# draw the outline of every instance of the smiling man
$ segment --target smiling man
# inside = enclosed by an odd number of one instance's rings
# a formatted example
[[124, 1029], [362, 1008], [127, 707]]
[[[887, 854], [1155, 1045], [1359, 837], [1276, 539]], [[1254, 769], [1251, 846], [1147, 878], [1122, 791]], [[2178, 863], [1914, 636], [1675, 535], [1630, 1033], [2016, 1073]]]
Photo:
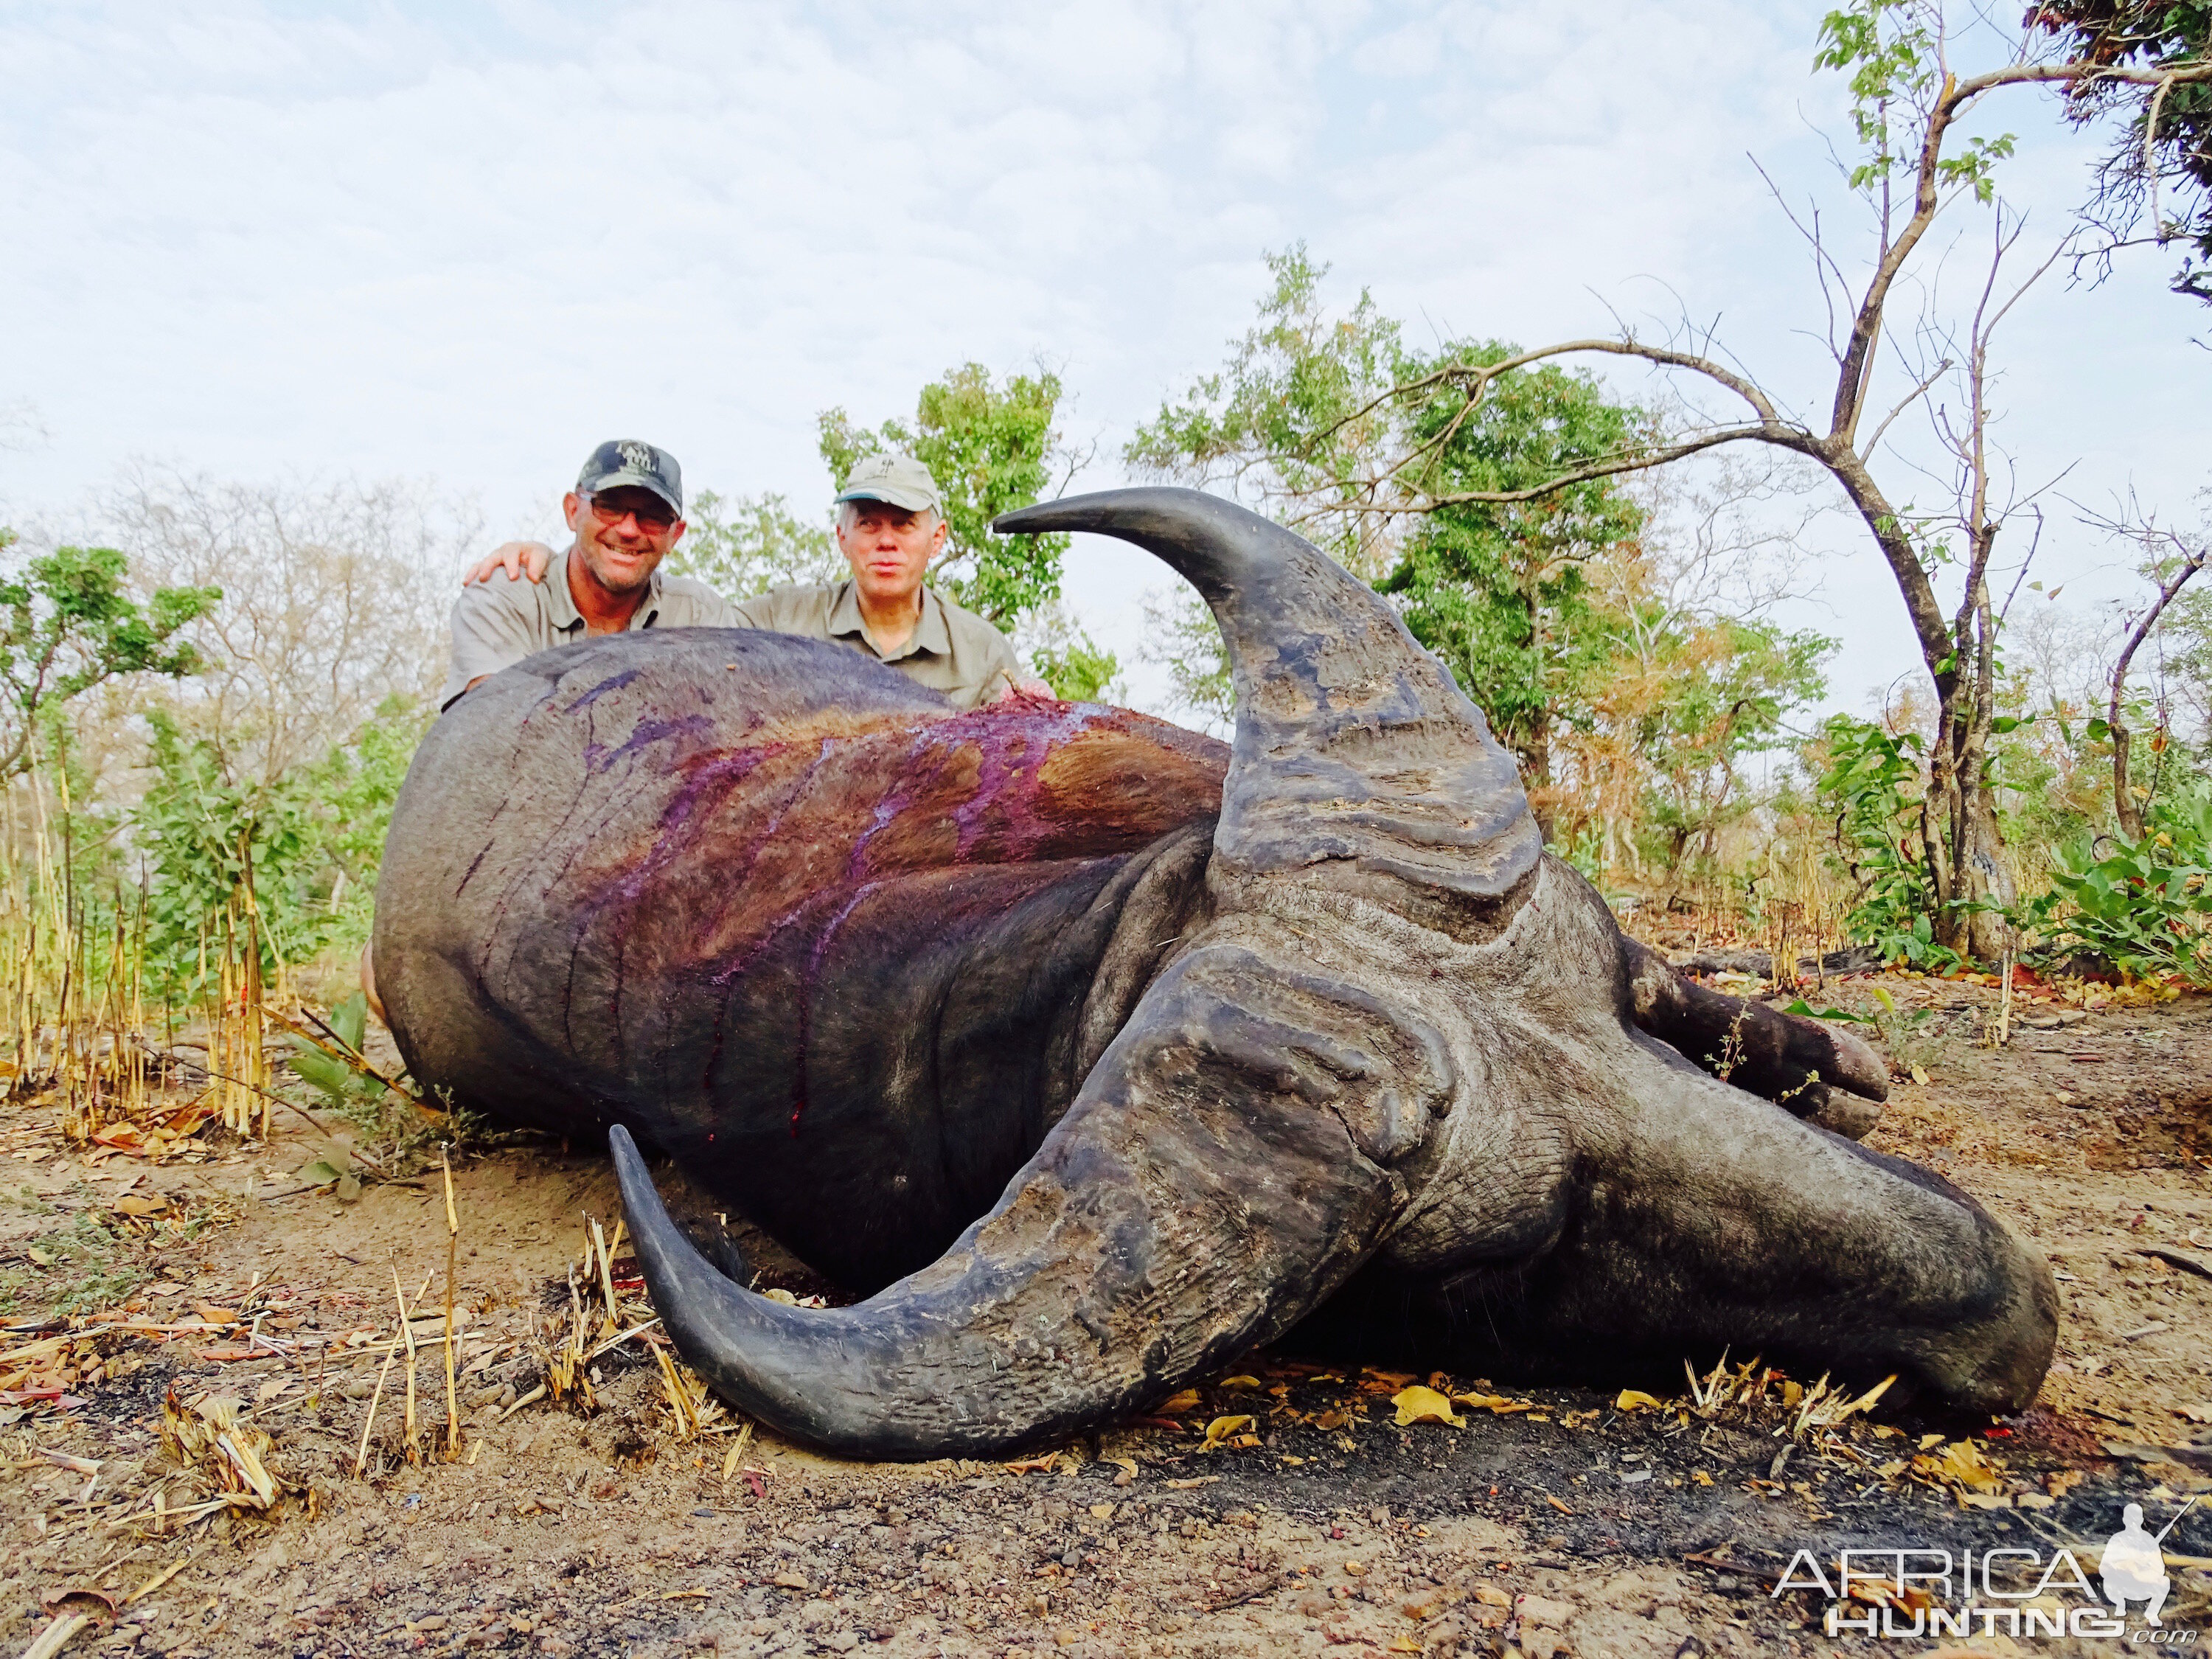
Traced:
[[441, 712], [483, 678], [539, 651], [600, 635], [647, 628], [745, 625], [731, 605], [705, 584], [689, 578], [663, 576], [659, 566], [684, 533], [681, 478], [676, 460], [665, 451], [635, 440], [604, 442], [591, 453], [562, 506], [574, 539], [564, 554], [541, 549], [550, 563], [529, 582], [471, 580], [452, 611], [452, 660], [439, 705]]
[[[854, 574], [841, 582], [781, 588], [732, 605], [714, 598], [720, 618], [688, 615], [659, 624], [744, 626], [820, 639], [872, 656], [965, 710], [1019, 692], [1051, 697], [1050, 686], [1026, 674], [1008, 639], [988, 622], [939, 593], [924, 578], [948, 538], [941, 493], [927, 465], [909, 455], [886, 453], [865, 458], [854, 466], [836, 498], [836, 541]], [[485, 559], [468, 577], [464, 596], [485, 589], [521, 595], [514, 603], [528, 611], [530, 596], [559, 587], [550, 550], [541, 544], [509, 542]], [[701, 583], [671, 577], [664, 591], [709, 593]], [[459, 607], [456, 610], [456, 675], [459, 674]]]

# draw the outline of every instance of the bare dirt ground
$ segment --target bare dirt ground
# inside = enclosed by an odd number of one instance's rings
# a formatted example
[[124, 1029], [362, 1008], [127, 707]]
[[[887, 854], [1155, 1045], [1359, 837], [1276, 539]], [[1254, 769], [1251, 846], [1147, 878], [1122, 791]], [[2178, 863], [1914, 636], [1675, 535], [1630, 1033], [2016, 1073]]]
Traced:
[[[1897, 1006], [1887, 1033], [1902, 1080], [1871, 1143], [1938, 1168], [2039, 1241], [2060, 1276], [2065, 1309], [2060, 1356], [2037, 1409], [2007, 1423], [1934, 1422], [1887, 1409], [1800, 1428], [1805, 1384], [1733, 1364], [1700, 1404], [1680, 1376], [1653, 1387], [1659, 1402], [1464, 1376], [1420, 1378], [1260, 1353], [1152, 1419], [1022, 1464], [853, 1465], [817, 1457], [708, 1408], [687, 1438], [648, 1329], [586, 1365], [592, 1404], [528, 1398], [574, 1316], [569, 1285], [588, 1216], [611, 1231], [617, 1209], [605, 1160], [539, 1141], [465, 1145], [455, 1164], [459, 1462], [441, 1462], [446, 1207], [434, 1149], [347, 1202], [299, 1176], [323, 1143], [289, 1113], [264, 1143], [207, 1130], [168, 1149], [66, 1146], [51, 1101], [8, 1108], [0, 1180], [0, 1265], [14, 1298], [0, 1373], [0, 1641], [11, 1656], [83, 1613], [68, 1651], [183, 1655], [497, 1651], [564, 1654], [1268, 1654], [1352, 1648], [1385, 1653], [1651, 1656], [1925, 1650], [1939, 1644], [1826, 1634], [1816, 1592], [1769, 1593], [1800, 1547], [1829, 1561], [1844, 1544], [2078, 1549], [2088, 1572], [2130, 1499], [2159, 1527], [2212, 1477], [2212, 1000], [2141, 1006], [2026, 998], [2008, 1048], [1981, 1047], [1998, 994], [1986, 985], [1887, 975], [1830, 984], [1813, 1002], [1873, 1009], [1877, 982]], [[2166, 1540], [2172, 1630], [2212, 1624], [2212, 1504], [2199, 1504]], [[394, 1278], [416, 1302], [421, 1463], [404, 1456], [404, 1357], [386, 1371], [361, 1478], [364, 1421], [393, 1334]], [[1392, 1398], [1415, 1383], [1462, 1395], [1463, 1426], [1397, 1423]], [[2012, 1638], [2002, 1625], [1948, 1647], [1992, 1652], [2120, 1652], [2112, 1641]]]

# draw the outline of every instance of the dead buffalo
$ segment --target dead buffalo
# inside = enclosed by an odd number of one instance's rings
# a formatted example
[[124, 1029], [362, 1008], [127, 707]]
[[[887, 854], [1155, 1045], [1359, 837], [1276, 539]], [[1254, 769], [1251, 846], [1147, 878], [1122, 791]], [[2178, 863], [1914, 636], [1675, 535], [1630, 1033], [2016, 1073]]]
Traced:
[[[1237, 722], [1232, 749], [1123, 710], [1024, 702], [962, 714], [855, 653], [757, 631], [630, 634], [542, 654], [491, 679], [438, 721], [417, 755], [396, 810], [379, 888], [374, 959], [393, 1033], [418, 1079], [502, 1121], [610, 1139], [651, 1293], [680, 1350], [728, 1401], [792, 1435], [854, 1455], [1000, 1454], [1102, 1423], [1309, 1319], [1474, 1369], [1505, 1352], [1589, 1372], [1720, 1348], [1863, 1378], [1891, 1373], [1956, 1407], [2010, 1411], [2034, 1395], [2055, 1344], [2055, 1287], [2040, 1256], [1969, 1197], [1929, 1172], [1863, 1148], [1820, 1121], [1864, 1133], [1885, 1072], [1855, 1039], [1695, 987], [1622, 934], [1591, 885], [1543, 849], [1514, 767], [1474, 708], [1382, 601], [1297, 537], [1222, 501], [1190, 491], [1132, 489], [1025, 509], [1001, 529], [1109, 532], [1147, 548], [1197, 586], [1232, 653]], [[818, 1311], [757, 1297], [717, 1272], [666, 1216], [632, 1137], [866, 1300]]]

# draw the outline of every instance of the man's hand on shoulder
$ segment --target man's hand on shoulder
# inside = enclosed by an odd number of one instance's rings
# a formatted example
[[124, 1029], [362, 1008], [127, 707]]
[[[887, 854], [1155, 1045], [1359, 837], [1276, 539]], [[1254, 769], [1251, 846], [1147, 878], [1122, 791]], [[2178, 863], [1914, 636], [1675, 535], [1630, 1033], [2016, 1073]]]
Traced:
[[1018, 683], [1009, 682], [989, 701], [999, 702], [1018, 698], [1031, 702], [1058, 702], [1060, 699], [1048, 684], [1033, 679]]
[[503, 569], [510, 581], [526, 574], [532, 583], [543, 583], [554, 553], [549, 546], [540, 542], [510, 541], [503, 544], [471, 570], [461, 583], [464, 587], [477, 583], [489, 583], [495, 572]]

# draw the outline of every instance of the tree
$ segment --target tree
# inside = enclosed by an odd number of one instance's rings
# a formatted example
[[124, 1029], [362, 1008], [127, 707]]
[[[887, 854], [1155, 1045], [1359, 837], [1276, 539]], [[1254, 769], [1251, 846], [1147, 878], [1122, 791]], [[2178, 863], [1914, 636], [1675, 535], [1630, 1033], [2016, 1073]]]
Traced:
[[789, 510], [785, 496], [774, 493], [725, 499], [711, 491], [701, 490], [688, 507], [686, 532], [669, 558], [672, 573], [701, 578], [728, 599], [743, 599], [782, 586], [820, 583], [839, 578], [845, 569], [827, 529], [820, 524], [806, 525]]
[[1084, 459], [1067, 451], [1054, 424], [1063, 389], [1055, 374], [1012, 374], [998, 384], [984, 367], [970, 362], [921, 388], [913, 422], [888, 420], [873, 430], [857, 426], [841, 407], [818, 416], [819, 452], [838, 484], [864, 455], [889, 451], [911, 453], [929, 467], [944, 495], [948, 538], [930, 575], [947, 587], [957, 601], [1005, 629], [1058, 597], [1067, 535], [994, 538], [988, 528], [994, 517], [1038, 501], [1058, 476], [1062, 483]]
[[[1139, 474], [1224, 489], [1311, 538], [1395, 599], [1415, 636], [1437, 653], [1515, 750], [1547, 833], [1557, 813], [1604, 817], [1607, 845], [1620, 850], [1620, 827], [1655, 789], [1702, 799], [1682, 814], [1701, 831], [1717, 820], [1733, 786], [1733, 763], [1776, 735], [1781, 714], [1819, 693], [1816, 665], [1826, 642], [1717, 615], [1715, 569], [1731, 560], [1715, 526], [1744, 495], [1774, 488], [1766, 476], [1728, 478], [1721, 500], [1704, 502], [1691, 547], [1663, 582], [1646, 541], [1650, 515], [1618, 479], [1599, 477], [1547, 495], [1504, 499], [1505, 491], [1650, 441], [1652, 414], [1609, 399], [1594, 378], [1553, 365], [1492, 376], [1480, 404], [1455, 395], [1449, 371], [1504, 363], [1515, 349], [1496, 343], [1450, 344], [1417, 356], [1364, 290], [1340, 314], [1322, 297], [1326, 270], [1302, 246], [1266, 257], [1272, 285], [1221, 371], [1195, 380], [1135, 435], [1124, 457]], [[1226, 726], [1231, 692], [1218, 629], [1188, 595], [1146, 602], [1151, 657], [1167, 668], [1181, 702], [1212, 726]], [[1670, 672], [1711, 680], [1723, 705], [1662, 731], [1620, 690], [1626, 673], [1664, 699], [1659, 675]]]
[[[143, 606], [126, 592], [127, 561], [115, 548], [64, 546], [28, 560], [15, 576], [0, 582], [0, 781], [20, 777], [33, 767], [39, 730], [75, 698], [117, 678], [142, 672], [178, 678], [196, 672], [202, 661], [193, 645], [173, 637], [222, 598], [216, 587], [158, 587]], [[0, 529], [0, 552], [15, 544], [15, 532]]]
[[[1692, 378], [1744, 406], [1737, 419], [1712, 418], [1659, 442], [1642, 434], [1614, 453], [1521, 488], [1430, 489], [1420, 482], [1426, 452], [1409, 447], [1374, 480], [1380, 495], [1395, 486], [1417, 498], [1382, 510], [1431, 514], [1468, 504], [1516, 505], [1626, 471], [1662, 465], [1730, 443], [1759, 442], [1802, 455], [1824, 467], [1863, 521], [1894, 579], [1939, 703], [1929, 761], [1931, 815], [1937, 829], [1927, 845], [1934, 932], [1946, 948], [1994, 959], [2010, 942], [2002, 910], [2017, 897], [2000, 827], [1990, 758], [2001, 616], [1989, 582], [1997, 538], [2013, 514], [2032, 509], [2033, 497], [2005, 499], [2003, 459], [1990, 449], [1991, 340], [2000, 323], [2063, 246], [2009, 286], [2004, 276], [2021, 240], [2022, 220], [1996, 198], [1993, 167], [2013, 149], [2011, 136], [1966, 136], [1960, 123], [1992, 94], [2010, 87], [2115, 80], [2141, 85], [2212, 82], [2212, 64], [2158, 71], [2082, 61], [2039, 62], [2023, 40], [2005, 64], [1964, 77], [1954, 70], [1940, 0], [1856, 0], [1823, 20], [1816, 64], [1849, 76], [1859, 159], [1848, 171], [1849, 189], [1870, 210], [1871, 254], [1857, 278], [1847, 276], [1814, 216], [1800, 218], [1830, 310], [1835, 373], [1822, 423], [1798, 416], [1711, 339], [1684, 330], [1666, 344], [1622, 335], [1564, 342], [1491, 362], [1447, 363], [1390, 389], [1386, 400], [1453, 394], [1472, 412], [1509, 376], [1559, 356], [1607, 353]], [[1893, 325], [1889, 313], [1901, 279], [1941, 213], [1964, 201], [1989, 209], [1990, 260], [1971, 308], [1963, 317], [1923, 316], [1914, 329]], [[1930, 510], [1892, 497], [1875, 470], [1895, 422], [1915, 406], [1926, 410], [1940, 462], [1950, 469], [1951, 502]], [[1886, 410], [1875, 395], [1883, 342], [1900, 365], [1903, 385]], [[1959, 597], [1948, 611], [1937, 580], [1956, 571]]]
[[2098, 75], [2064, 82], [2068, 114], [2078, 125], [2118, 118], [2124, 131], [2097, 167], [2094, 194], [2085, 212], [2106, 235], [2100, 256], [2137, 240], [2139, 232], [2160, 246], [2181, 238], [2188, 249], [2172, 284], [2175, 290], [2212, 303], [2212, 85], [2200, 73], [2212, 56], [2212, 4], [2202, 0], [2040, 0], [2027, 11], [2028, 26], [2057, 38], [2073, 61], [2148, 73], [2148, 76]]
[[185, 738], [206, 738], [232, 781], [269, 783], [319, 761], [352, 736], [393, 695], [432, 707], [449, 660], [448, 621], [460, 572], [481, 536], [481, 519], [470, 501], [447, 500], [410, 481], [246, 483], [149, 468], [132, 472], [101, 501], [104, 520], [152, 581], [221, 586], [224, 603], [196, 616], [184, 635], [200, 652], [203, 672], [161, 701]]
[[1135, 474], [1220, 490], [1294, 528], [1356, 574], [1371, 582], [1395, 562], [1395, 519], [1383, 508], [1398, 498], [1382, 464], [1400, 435], [1400, 415], [1388, 394], [1404, 374], [1400, 325], [1381, 315], [1366, 289], [1341, 315], [1331, 313], [1321, 295], [1328, 265], [1315, 263], [1304, 244], [1263, 256], [1273, 286], [1258, 304], [1259, 325], [1235, 343], [1222, 371], [1198, 379], [1133, 435], [1123, 455]]
[[[1613, 651], [1584, 571], [1589, 561], [1631, 553], [1644, 525], [1641, 511], [1611, 477], [1589, 479], [1525, 500], [1455, 500], [1419, 517], [1378, 590], [1401, 599], [1408, 629], [1444, 661], [1517, 757], [1540, 825], [1550, 833], [1555, 800], [1553, 736], [1556, 721], [1577, 718]], [[1399, 479], [1429, 496], [1498, 495], [1613, 453], [1633, 441], [1641, 411], [1608, 401], [1592, 376], [1547, 365], [1500, 378], [1480, 404], [1443, 395], [1410, 396], [1401, 416], [1418, 463], [1398, 469]], [[1492, 343], [1449, 349], [1435, 360], [1400, 359], [1401, 378], [1434, 387], [1441, 367], [1497, 363], [1515, 355], [1513, 348]]]

